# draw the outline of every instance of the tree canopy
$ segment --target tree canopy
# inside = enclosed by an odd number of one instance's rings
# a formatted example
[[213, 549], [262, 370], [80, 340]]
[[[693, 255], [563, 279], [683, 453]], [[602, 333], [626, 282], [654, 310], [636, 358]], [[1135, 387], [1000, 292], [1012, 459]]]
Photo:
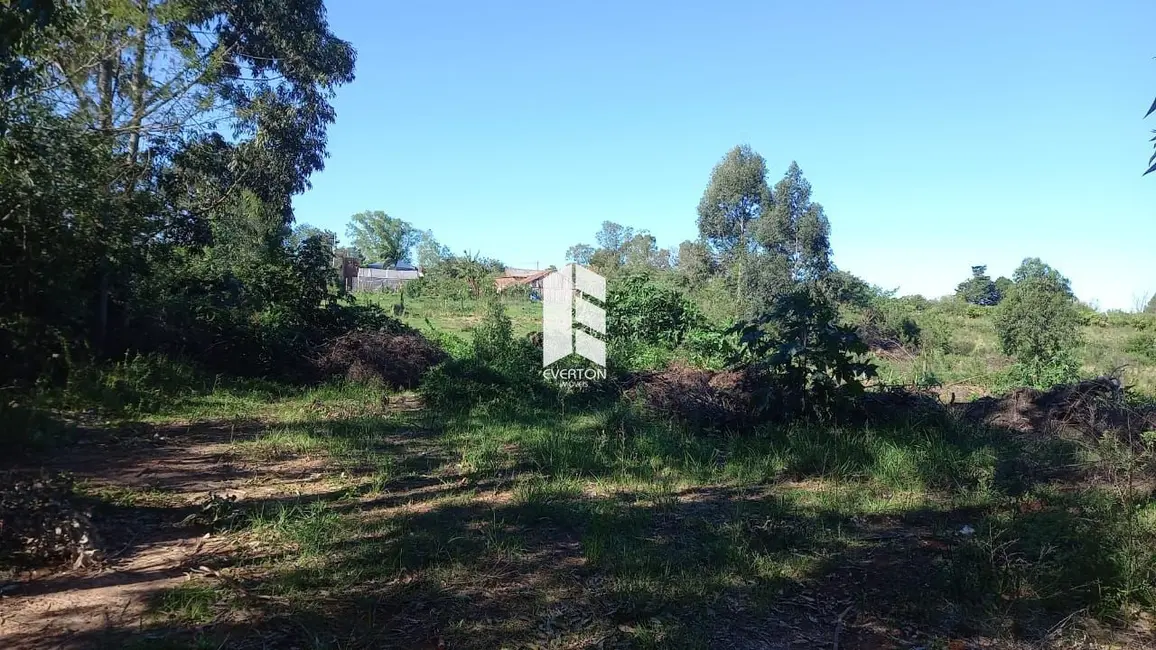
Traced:
[[412, 248], [422, 240], [422, 233], [414, 229], [409, 223], [390, 216], [381, 210], [361, 212], [353, 215], [347, 227], [347, 236], [351, 239], [353, 246], [364, 253], [371, 262], [379, 262], [388, 267], [400, 261], [409, 259]]
[[302, 329], [321, 327], [331, 295], [320, 289], [332, 283], [331, 240], [303, 230], [294, 234], [291, 196], [308, 188], [310, 175], [324, 166], [327, 127], [335, 117], [330, 101], [336, 87], [353, 80], [355, 50], [330, 31], [322, 0], [182, 0], [83, 0], [67, 3], [19, 2], [0, 13], [0, 215], [0, 265], [0, 317], [6, 371], [37, 363], [62, 343], [110, 354], [126, 348], [199, 349], [238, 364], [245, 358], [264, 368], [277, 356], [251, 343], [249, 328], [275, 305]]

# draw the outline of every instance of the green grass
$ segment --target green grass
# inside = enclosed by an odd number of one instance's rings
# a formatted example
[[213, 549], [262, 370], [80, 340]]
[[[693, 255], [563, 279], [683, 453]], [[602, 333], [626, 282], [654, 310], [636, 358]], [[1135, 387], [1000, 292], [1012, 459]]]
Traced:
[[[1069, 617], [1093, 616], [1109, 623], [1156, 611], [1156, 505], [1150, 482], [1156, 451], [1076, 438], [1021, 435], [944, 419], [876, 427], [799, 424], [710, 437], [638, 410], [628, 402], [544, 405], [512, 400], [459, 413], [391, 412], [375, 389], [338, 384], [306, 388], [186, 380], [188, 387], [119, 411], [122, 419], [146, 422], [174, 434], [208, 425], [229, 430], [230, 451], [254, 468], [303, 459], [325, 466], [326, 489], [312, 496], [281, 494], [236, 504], [242, 514], [223, 535], [260, 542], [261, 553], [237, 555], [223, 570], [229, 580], [198, 579], [157, 596], [154, 615], [222, 641], [230, 634], [281, 632], [303, 647], [418, 647], [435, 629], [452, 648], [585, 647], [683, 648], [743, 646], [734, 635], [754, 624], [770, 634], [794, 634], [772, 626], [777, 619], [824, 635], [811, 645], [829, 644], [834, 617], [846, 608], [893, 636], [918, 628], [927, 647], [944, 646], [947, 639], [987, 636], [1034, 641]], [[884, 380], [900, 384], [927, 378], [989, 389], [1010, 362], [999, 353], [989, 317], [944, 312], [952, 336], [944, 348], [912, 358], [889, 357], [882, 363]], [[1129, 381], [1152, 391], [1156, 371], [1127, 349], [1131, 325], [1089, 326], [1078, 356], [1088, 375], [1131, 361]], [[421, 328], [468, 336], [476, 305], [406, 301], [406, 320]], [[165, 493], [83, 485], [80, 492], [123, 509], [177, 507]], [[118, 390], [149, 396], [147, 372], [121, 370]], [[509, 309], [519, 333], [537, 327], [537, 306], [527, 303]], [[244, 602], [244, 625], [226, 630], [219, 615]]]
[[[535, 639], [547, 622], [559, 647], [578, 646], [592, 634], [616, 639], [628, 647], [705, 647], [736, 613], [719, 615], [721, 605], [755, 616], [811, 588], [853, 598], [860, 611], [951, 635], [975, 629], [1002, 635], [1011, 620], [1030, 638], [1077, 610], [1105, 617], [1156, 606], [1156, 503], [1149, 493], [1075, 482], [1054, 469], [1078, 464], [1085, 476], [1099, 476], [1120, 458], [1077, 440], [1030, 441], [959, 423], [868, 428], [790, 427], [757, 431], [741, 437], [703, 437], [613, 404], [564, 415], [553, 409], [493, 408], [437, 421], [438, 430], [399, 440], [398, 435], [433, 423], [384, 414], [271, 426], [254, 441], [237, 445], [255, 457], [323, 454], [348, 472], [348, 483], [363, 488], [317, 501], [280, 503], [253, 510], [243, 531], [280, 549], [255, 565], [263, 577], [226, 597], [256, 596], [269, 615], [294, 616], [319, 638], [338, 640], [370, 637], [368, 602], [394, 603], [399, 619], [434, 617], [455, 647], [491, 647], [500, 642]], [[170, 597], [159, 611], [186, 621], [202, 620], [223, 595], [196, 590]], [[583, 624], [572, 630], [552, 603], [564, 603]], [[866, 573], [865, 583], [839, 583], [850, 568]], [[407, 609], [407, 602], [436, 603], [437, 614]], [[935, 539], [950, 551], [926, 551], [919, 543]]]
[[[412, 327], [427, 333], [431, 331], [431, 327], [456, 335], [468, 337], [476, 325], [480, 322], [483, 309], [479, 300], [457, 300], [434, 298], [415, 298], [405, 297], [404, 302], [405, 310], [401, 320]], [[502, 297], [499, 298], [512, 322], [515, 336], [523, 336], [532, 331], [541, 330], [541, 302], [533, 302], [525, 298]], [[354, 295], [360, 303], [382, 306], [389, 314], [400, 301], [400, 294], [396, 292], [360, 292]]]

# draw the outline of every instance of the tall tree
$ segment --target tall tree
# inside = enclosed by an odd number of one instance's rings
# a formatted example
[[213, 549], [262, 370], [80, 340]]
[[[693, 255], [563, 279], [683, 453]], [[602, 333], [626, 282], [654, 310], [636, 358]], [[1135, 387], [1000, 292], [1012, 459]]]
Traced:
[[956, 295], [968, 303], [983, 306], [992, 306], [997, 304], [1001, 301], [1002, 295], [996, 284], [986, 273], [987, 265], [971, 266], [972, 276], [967, 280], [957, 285]]
[[418, 266], [423, 269], [432, 269], [448, 258], [452, 257], [452, 253], [448, 247], [440, 243], [435, 237], [431, 229], [422, 232], [416, 245], [416, 261]]
[[747, 145], [741, 145], [731, 149], [714, 168], [698, 207], [698, 226], [700, 235], [713, 249], [723, 262], [734, 267], [738, 277], [738, 294], [741, 300], [744, 281], [744, 270], [753, 242], [751, 227], [772, 205], [772, 194], [767, 184], [765, 160]]
[[410, 251], [420, 240], [422, 235], [406, 222], [390, 216], [383, 211], [377, 210], [358, 213], [352, 216], [347, 228], [347, 234], [355, 247], [364, 252], [368, 258], [388, 266], [395, 264], [401, 260], [408, 259]]
[[568, 248], [565, 255], [566, 260], [584, 266], [589, 266], [596, 249], [589, 244], [579, 243]]
[[1064, 276], [1057, 270], [1044, 262], [1038, 257], [1024, 259], [1018, 268], [1013, 272], [1012, 281], [1017, 284], [1034, 279], [1046, 280], [1061, 290], [1069, 297], [1074, 297], [1070, 284], [1070, 280]]
[[600, 229], [595, 237], [596, 241], [600, 248], [619, 253], [629, 240], [634, 236], [634, 229], [609, 221], [603, 221]]
[[[108, 151], [113, 181], [105, 184], [104, 208], [95, 211], [93, 228], [103, 234], [94, 241], [97, 284], [95, 306], [98, 344], [107, 329], [110, 301], [119, 302], [122, 313], [129, 313], [133, 279], [149, 246], [177, 241], [189, 233], [210, 234], [207, 222], [223, 212], [248, 212], [252, 199], [267, 204], [285, 229], [293, 218], [289, 196], [307, 187], [309, 174], [324, 167], [326, 127], [335, 117], [329, 100], [335, 87], [353, 79], [354, 50], [330, 32], [321, 0], [242, 0], [226, 3], [210, 0], [84, 0], [56, 5], [70, 17], [21, 67], [23, 94], [6, 97], [4, 123], [15, 102], [27, 98], [99, 136]], [[168, 188], [165, 205], [143, 205]]]
[[833, 271], [829, 238], [830, 227], [822, 205], [811, 201], [812, 189], [796, 162], [792, 162], [783, 178], [775, 186], [773, 192], [774, 204], [759, 221], [755, 233], [756, 239], [768, 255], [773, 268], [787, 276], [781, 280], [785, 287], [789, 283], [821, 281]]
[[677, 257], [678, 263], [678, 270], [688, 284], [692, 286], [698, 286], [705, 282], [714, 272], [714, 263], [709, 246], [701, 241], [688, 241], [680, 243]]

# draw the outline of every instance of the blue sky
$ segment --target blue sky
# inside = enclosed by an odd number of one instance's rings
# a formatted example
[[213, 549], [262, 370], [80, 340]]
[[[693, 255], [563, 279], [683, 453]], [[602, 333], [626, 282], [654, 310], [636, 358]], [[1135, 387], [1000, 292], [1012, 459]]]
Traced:
[[696, 237], [696, 207], [714, 164], [735, 144], [748, 143], [767, 159], [772, 184], [796, 159], [830, 217], [836, 265], [875, 284], [930, 296], [949, 294], [975, 264], [988, 264], [991, 276], [1008, 275], [1025, 256], [1039, 256], [1068, 275], [1078, 296], [1106, 308], [1132, 308], [1135, 297], [1156, 289], [1156, 175], [1141, 179], [1156, 118], [1140, 119], [1156, 93], [1156, 5], [1149, 1], [809, 2], [381, 2], [328, 0], [331, 28], [358, 49], [357, 80], [337, 92], [337, 121], [329, 130], [330, 159], [307, 193], [294, 199], [297, 220], [343, 232], [351, 213], [376, 208], [433, 232], [454, 251], [478, 251], [522, 268], [560, 263], [569, 244], [592, 241], [603, 219], [651, 231], [665, 247]]

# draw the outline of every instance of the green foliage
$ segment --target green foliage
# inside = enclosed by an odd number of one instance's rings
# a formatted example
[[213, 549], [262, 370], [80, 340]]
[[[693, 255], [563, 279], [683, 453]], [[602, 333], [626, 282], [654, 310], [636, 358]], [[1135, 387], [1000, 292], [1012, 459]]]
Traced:
[[838, 304], [859, 308], [867, 308], [875, 299], [883, 297], [882, 292], [849, 272], [838, 270], [834, 270], [821, 282], [821, 287], [828, 298]]
[[678, 346], [692, 327], [702, 319], [693, 303], [677, 290], [660, 285], [643, 275], [630, 275], [612, 281], [608, 289], [607, 300], [607, 329], [611, 338], [653, 344], [661, 344], [672, 348]]
[[862, 381], [875, 376], [878, 368], [872, 363], [861, 359], [869, 350], [853, 327], [838, 324], [838, 313], [826, 300], [805, 289], [796, 289], [777, 298], [772, 310], [753, 319], [736, 324], [731, 330], [739, 334], [740, 353], [734, 361], [767, 373], [769, 379], [760, 398], [762, 411], [789, 419], [794, 416], [830, 414], [848, 398], [863, 393]]
[[[455, 300], [475, 299], [494, 295], [496, 291], [494, 280], [504, 272], [505, 266], [501, 261], [465, 251], [462, 255], [454, 255], [442, 250], [436, 254], [436, 264], [424, 267], [424, 276], [406, 283], [404, 291], [407, 295], [415, 297], [430, 297]], [[435, 241], [430, 250], [437, 246]]]
[[420, 240], [421, 234], [408, 223], [379, 211], [366, 211], [352, 215], [347, 228], [347, 236], [351, 239], [353, 246], [365, 254], [369, 260], [391, 266], [404, 259], [408, 259], [411, 250]]
[[648, 273], [669, 270], [672, 264], [671, 251], [658, 248], [656, 238], [645, 230], [637, 232], [632, 228], [605, 220], [596, 236], [597, 247], [582, 243], [571, 246], [566, 253], [567, 260], [593, 269], [603, 276], [612, 277], [621, 272], [636, 273]]
[[1032, 277], [1016, 284], [999, 306], [995, 315], [995, 327], [1004, 353], [1015, 357], [1022, 363], [1033, 363], [1046, 362], [1079, 342], [1079, 313], [1072, 298], [1065, 290], [1065, 285], [1048, 277]]
[[972, 266], [972, 277], [957, 286], [956, 295], [967, 303], [982, 306], [993, 306], [999, 304], [1003, 296], [997, 286], [986, 273], [986, 265]]
[[744, 257], [752, 237], [752, 223], [772, 206], [771, 192], [766, 182], [766, 161], [746, 144], [731, 149], [712, 171], [710, 181], [698, 205], [698, 227], [701, 236], [718, 254], [729, 262]]
[[705, 326], [700, 326], [689, 330], [683, 341], [683, 348], [690, 362], [697, 367], [713, 370], [723, 370], [739, 352], [737, 337], [725, 328], [716, 328]]
[[754, 230], [755, 239], [776, 266], [786, 270], [786, 281], [797, 283], [816, 283], [825, 279], [832, 271], [829, 223], [822, 205], [811, 201], [812, 189], [796, 162], [792, 162], [783, 178], [775, 186], [772, 193], [772, 207], [759, 218]]
[[1153, 295], [1148, 301], [1143, 309], [1143, 313], [1148, 314], [1156, 314], [1156, 295]]
[[1141, 332], [1129, 338], [1125, 347], [1125, 351], [1136, 355], [1151, 362], [1156, 362], [1156, 333], [1152, 332]]
[[677, 268], [680, 279], [688, 286], [695, 288], [701, 287], [717, 270], [715, 261], [711, 253], [709, 245], [701, 241], [684, 241], [679, 247], [677, 255]]
[[540, 373], [541, 351], [527, 340], [514, 338], [512, 324], [500, 302], [493, 300], [487, 303], [484, 318], [474, 329], [471, 353], [467, 356], [456, 356], [427, 373], [420, 388], [424, 401], [432, 409], [449, 413], [464, 411], [485, 404], [515, 404], [544, 397], [551, 392]]
[[1039, 258], [1025, 258], [1013, 273], [1012, 280], [1014, 285], [1031, 280], [1038, 280], [1043, 281], [1056, 287], [1070, 297], [1074, 298], [1069, 279], [1063, 276], [1060, 272], [1044, 262]]
[[[28, 381], [51, 366], [54, 355], [91, 354], [115, 359], [125, 352], [195, 353], [217, 369], [261, 375], [300, 371], [311, 349], [351, 317], [336, 300], [331, 235], [292, 228], [291, 194], [302, 191], [325, 157], [325, 129], [332, 120], [331, 91], [353, 78], [354, 50], [330, 32], [321, 0], [255, 0], [234, 4], [193, 0], [181, 3], [118, 3], [108, 12], [96, 5], [56, 3], [56, 11], [3, 24], [4, 47], [21, 57], [18, 70], [6, 66], [0, 154], [0, 251], [5, 269], [0, 275], [0, 351], [3, 379]], [[39, 3], [22, 3], [21, 10], [37, 10]]]
[[998, 377], [996, 387], [1001, 392], [1022, 386], [1034, 387], [1043, 390], [1049, 389], [1056, 385], [1072, 383], [1080, 380], [1080, 365], [1071, 352], [1064, 350], [1045, 358], [1034, 358], [1024, 361], [1019, 361], [1011, 366]]

